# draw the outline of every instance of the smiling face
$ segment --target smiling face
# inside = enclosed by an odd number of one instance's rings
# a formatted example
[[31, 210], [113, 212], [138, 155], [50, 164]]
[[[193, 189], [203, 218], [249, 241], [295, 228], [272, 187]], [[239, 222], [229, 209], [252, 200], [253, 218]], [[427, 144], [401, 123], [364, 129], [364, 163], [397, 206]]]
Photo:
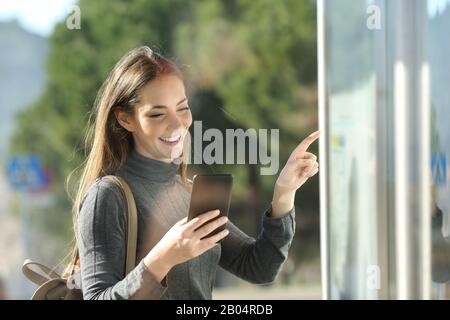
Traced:
[[125, 128], [132, 133], [136, 151], [142, 155], [158, 160], [169, 163], [181, 155], [185, 138], [189, 128], [192, 123], [192, 115], [188, 105], [184, 85], [181, 79], [174, 75], [162, 75], [151, 81], [141, 88], [139, 92], [139, 101], [131, 114], [121, 111], [116, 112], [116, 116], [120, 124]]

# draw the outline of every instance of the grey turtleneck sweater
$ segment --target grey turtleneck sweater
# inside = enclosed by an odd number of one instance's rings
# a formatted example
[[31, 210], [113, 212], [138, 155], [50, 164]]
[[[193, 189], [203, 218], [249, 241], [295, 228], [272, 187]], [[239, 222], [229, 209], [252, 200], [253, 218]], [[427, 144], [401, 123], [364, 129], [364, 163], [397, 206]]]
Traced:
[[160, 284], [142, 262], [147, 254], [172, 226], [187, 215], [191, 193], [183, 187], [178, 171], [178, 165], [174, 163], [170, 164], [146, 157], [132, 150], [123, 165], [116, 174], [126, 180], [132, 190], [136, 203], [138, 214], [138, 235], [136, 267], [124, 278], [126, 250], [126, 214], [124, 201], [120, 191], [115, 184], [105, 179], [98, 179], [88, 190], [84, 198], [80, 209], [78, 239], [81, 267], [81, 277], [84, 299], [211, 299], [217, 265], [239, 277], [252, 283], [261, 284], [273, 282], [287, 257], [295, 231], [295, 213], [293, 208], [280, 218], [271, 218], [271, 205], [262, 216], [262, 230], [256, 239], [245, 234], [230, 221], [226, 224], [230, 232], [221, 242], [208, 251], [197, 257], [173, 267], [166, 276], [166, 281]]

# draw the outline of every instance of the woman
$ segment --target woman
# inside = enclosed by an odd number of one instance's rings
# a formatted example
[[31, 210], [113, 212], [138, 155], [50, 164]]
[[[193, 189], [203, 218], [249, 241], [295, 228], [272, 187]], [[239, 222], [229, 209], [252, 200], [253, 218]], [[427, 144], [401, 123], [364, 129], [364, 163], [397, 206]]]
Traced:
[[[130, 51], [117, 63], [100, 90], [96, 103], [96, 121], [91, 149], [84, 168], [74, 205], [77, 240], [80, 255], [82, 288], [85, 299], [211, 299], [216, 270], [218, 265], [247, 281], [260, 284], [273, 282], [287, 256], [294, 234], [295, 225], [294, 200], [295, 192], [310, 177], [318, 173], [318, 165], [313, 154], [306, 152], [306, 148], [318, 137], [318, 133], [314, 133], [298, 146], [277, 178], [271, 207], [263, 215], [263, 230], [257, 239], [248, 236], [226, 219], [212, 219], [219, 214], [215, 211], [207, 212], [188, 222], [186, 217], [190, 198], [190, 183], [186, 176], [186, 168], [189, 145], [186, 136], [192, 120], [181, 73], [174, 63], [144, 46]], [[101, 178], [109, 174], [115, 174], [125, 179], [132, 189], [138, 211], [138, 237], [136, 267], [124, 278], [124, 264], [126, 253], [126, 227], [125, 206], [119, 189], [111, 181]], [[226, 230], [208, 238], [200, 239], [218, 227], [227, 223]]]

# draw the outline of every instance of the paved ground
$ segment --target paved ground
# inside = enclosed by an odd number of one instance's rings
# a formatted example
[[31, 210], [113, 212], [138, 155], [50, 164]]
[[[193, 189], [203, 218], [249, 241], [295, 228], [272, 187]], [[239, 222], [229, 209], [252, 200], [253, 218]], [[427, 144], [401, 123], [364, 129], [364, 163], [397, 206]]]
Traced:
[[321, 300], [321, 289], [320, 285], [305, 285], [307, 286], [271, 287], [253, 287], [245, 288], [215, 289], [213, 293], [213, 299], [218, 300], [250, 300], [254, 299], [261, 300]]

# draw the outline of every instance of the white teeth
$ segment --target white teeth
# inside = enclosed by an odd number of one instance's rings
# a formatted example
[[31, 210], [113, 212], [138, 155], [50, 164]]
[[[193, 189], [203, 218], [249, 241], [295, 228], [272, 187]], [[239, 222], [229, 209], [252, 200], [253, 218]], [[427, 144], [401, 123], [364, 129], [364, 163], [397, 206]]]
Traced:
[[160, 139], [167, 142], [174, 142], [178, 140], [181, 136], [179, 135], [172, 137], [161, 137]]

